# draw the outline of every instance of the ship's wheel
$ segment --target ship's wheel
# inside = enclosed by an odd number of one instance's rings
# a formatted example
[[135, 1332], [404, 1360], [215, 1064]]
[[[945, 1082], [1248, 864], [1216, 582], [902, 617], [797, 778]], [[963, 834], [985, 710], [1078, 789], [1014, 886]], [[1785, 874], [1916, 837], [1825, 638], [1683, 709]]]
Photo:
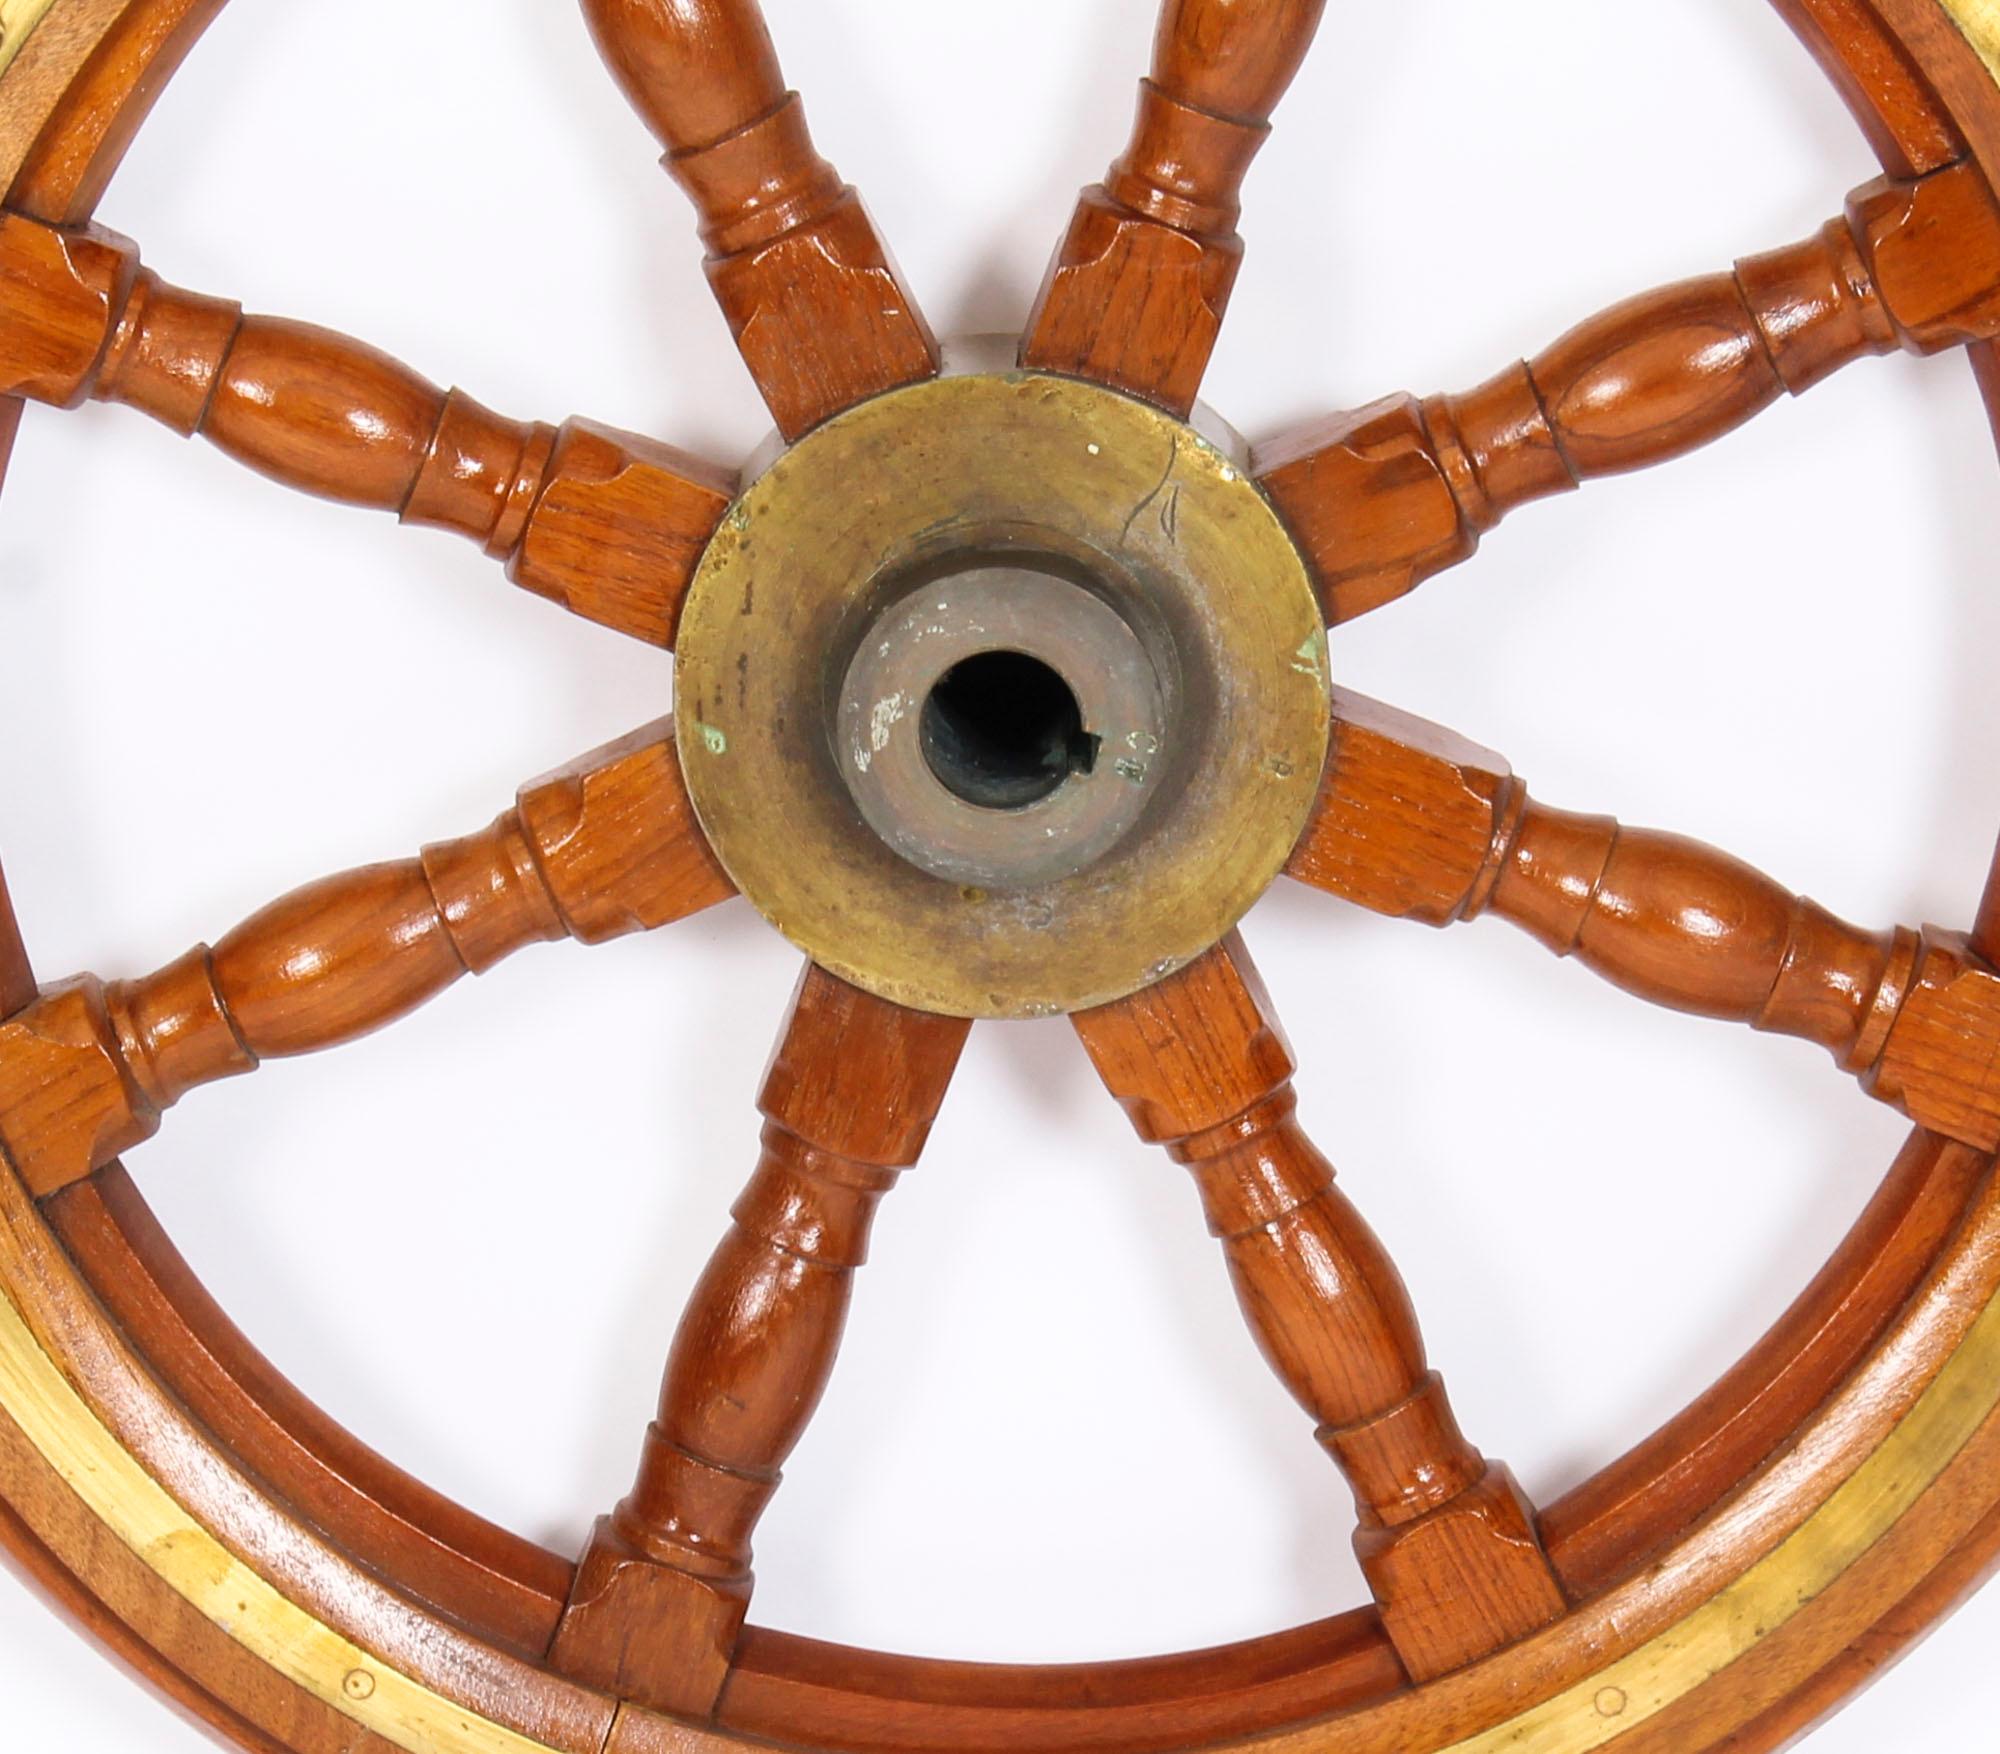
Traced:
[[[297, 1754], [715, 1754], [734, 1748], [1132, 1753], [1226, 1746], [1334, 1754], [1691, 1754], [1776, 1748], [1824, 1715], [1980, 1580], [2000, 1546], [2000, 880], [1963, 929], [1852, 926], [1722, 852], [1539, 803], [1496, 754], [1332, 682], [1326, 634], [1459, 565], [1515, 506], [1689, 451], [1868, 354], [1966, 352], [2000, 415], [2000, 9], [1985, 0], [1775, 0], [1854, 110], [1884, 168], [1809, 238], [1612, 308], [1465, 394], [1382, 400], [1250, 446], [1196, 400], [1242, 257], [1237, 194], [1318, 25], [1324, 0], [1167, 0], [1129, 148], [1081, 198], [1020, 335], [939, 343], [857, 194], [818, 153], [752, 0], [584, 0], [584, 21], [698, 211], [710, 282], [778, 432], [754, 458], [712, 462], [583, 419], [549, 426], [504, 417], [353, 340], [167, 283], [91, 214], [151, 103], [222, 0], [0, 0], [0, 404], [119, 402], [293, 487], [469, 537], [522, 589], [676, 658], [675, 713], [528, 786], [489, 828], [305, 888], [149, 976], [38, 983], [0, 891], [0, 1539], [89, 1629], [236, 1744]], [[632, 1489], [573, 1556], [503, 1533], [368, 1452], [259, 1358], [176, 1253], [121, 1166], [193, 1088], [370, 1033], [532, 943], [652, 932], [740, 894], [809, 957], [762, 1091], [763, 1151], [680, 1326]], [[875, 1208], [924, 1147], [973, 1023], [1065, 1015], [1112, 1099], [1192, 1176], [1253, 1335], [1355, 1495], [1354, 1544], [1374, 1600], [1341, 1617], [1217, 1651], [1064, 1669], [938, 1663], [814, 1642], [755, 1624], [750, 1540], [828, 1380]], [[1559, 1501], [1538, 1505], [1457, 1420], [1394, 1265], [1297, 1120], [1287, 1040], [1237, 926], [1280, 877], [1433, 928], [1496, 914], [1644, 1000], [1817, 1041], [1846, 1078], [1917, 1126], [1859, 1223], [1785, 1318], [1686, 1412]]]

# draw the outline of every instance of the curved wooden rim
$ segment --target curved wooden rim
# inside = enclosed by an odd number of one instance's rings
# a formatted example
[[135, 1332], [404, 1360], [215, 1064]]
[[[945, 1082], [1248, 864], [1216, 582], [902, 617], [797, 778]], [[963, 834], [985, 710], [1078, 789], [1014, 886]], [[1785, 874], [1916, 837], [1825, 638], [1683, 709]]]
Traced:
[[[1494, 1748], [1535, 1721], [1534, 1748], [1768, 1749], [1830, 1708], [1981, 1578], [2000, 1544], [2000, 1430], [1983, 1383], [2000, 1381], [2000, 1230], [1981, 1157], [1917, 1134], [1842, 1249], [1770, 1335], [1684, 1415], [1544, 1514], [1550, 1557], [1584, 1606], [1554, 1629], [1440, 1684], [1409, 1692], [1370, 1610], [1224, 1651], [1079, 1670], [984, 1668], [871, 1655], [753, 1630], [721, 1712], [730, 1732], [833, 1747], [1178, 1747], [1320, 1719], [1259, 1746], [1336, 1749]], [[0, 1543], [132, 1663], [246, 1748], [638, 1748], [736, 1745], [733, 1737], [683, 1731], [533, 1668], [569, 1587], [569, 1564], [452, 1506], [359, 1445], [280, 1379], [207, 1297], [121, 1174], [34, 1209], [11, 1175], [0, 1188], [0, 1366], [0, 1478]], [[54, 0], [0, 89], [0, 165], [14, 206], [64, 222], [87, 215], [155, 94], [222, 0]], [[1981, 51], [2000, 43], [2000, 8], [1990, 0], [1774, 0], [1838, 81], [1891, 168], [1932, 169], [1970, 151], [2000, 185], [2000, 107]], [[341, 1672], [275, 1673], [191, 1607], [214, 1573], [327, 1636]], [[59, 1485], [51, 1454], [97, 1431], [105, 1469], [157, 1460], [166, 1538], [106, 1542], [109, 1520], [86, 1471]], [[1755, 1637], [1716, 1604], [1816, 1579], [1795, 1612], [1756, 1615]], [[0, 1000], [19, 1000], [27, 968], [0, 888]], [[1658, 1679], [1664, 1648], [1684, 1653], [1692, 1626], [1726, 1659]], [[1974, 358], [2000, 421], [2000, 368], [1990, 347]], [[1870, 64], [1858, 73], [1832, 46], [1860, 30]]]

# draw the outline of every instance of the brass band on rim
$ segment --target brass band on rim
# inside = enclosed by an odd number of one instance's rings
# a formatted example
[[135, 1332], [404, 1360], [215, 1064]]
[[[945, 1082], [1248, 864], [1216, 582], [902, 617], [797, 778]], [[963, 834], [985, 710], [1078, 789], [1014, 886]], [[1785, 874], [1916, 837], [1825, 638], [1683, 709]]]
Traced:
[[4, 72], [25, 44], [29, 36], [55, 4], [57, 0], [0, 0], [0, 72]]
[[[518, 1734], [371, 1660], [343, 1634], [256, 1577], [150, 1476], [85, 1400], [67, 1365], [37, 1338], [16, 1299], [37, 1296], [36, 1281], [0, 1274], [0, 1404], [98, 1521], [183, 1599], [228, 1621], [242, 1647], [395, 1747], [421, 1754], [557, 1754], [549, 1744]], [[1709, 1602], [1586, 1683], [1454, 1745], [1454, 1754], [1587, 1754], [1635, 1728], [1642, 1717], [1690, 1694], [1788, 1622], [1828, 1577], [1878, 1539], [1934, 1483], [2000, 1404], [2000, 1304], [1989, 1304], [1951, 1359], [1865, 1465], [1783, 1544]], [[2000, 0], [1939, 1], [2000, 79]], [[30, 32], [62, 0], [0, 0], [0, 72], [18, 53]], [[1593, 1697], [1614, 1681], [1633, 1704], [1617, 1719], [1604, 1718]], [[1339, 1746], [1337, 1722], [1291, 1737], [1293, 1747]], [[362, 1700], [345, 1683], [361, 1663], [377, 1683]], [[9, 1185], [4, 1199], [21, 1204], [10, 1223], [35, 1224], [19, 1186]]]
[[2000, 83], [2000, 0], [1938, 0], [1943, 8], [1952, 18], [1995, 77], [1996, 83]]
[[[1777, 1547], [1665, 1630], [1572, 1687], [1441, 1750], [1438, 1754], [1590, 1754], [1697, 1690], [1780, 1630], [1876, 1543], [1926, 1494], [2000, 1409], [2000, 1297], [1989, 1301], [1908, 1412], [1852, 1474]], [[408, 1754], [561, 1754], [550, 1745], [500, 1725], [385, 1665], [252, 1572], [155, 1482], [92, 1409], [30, 1327], [11, 1292], [0, 1296], [0, 1406], [102, 1524], [175, 1592], [211, 1618], [225, 1621], [237, 1642], [280, 1673]], [[1342, 1745], [1340, 1718], [1259, 1741], [1305, 1754], [1336, 1754]], [[1989, 1201], [1967, 1247], [1991, 1250], [2000, 1215]], [[1598, 1701], [1608, 1688], [1622, 1697], [1618, 1714], [1608, 1717]], [[348, 1682], [358, 1672], [374, 1683], [364, 1692]], [[1893, 1333], [1880, 1352], [1898, 1349]]]

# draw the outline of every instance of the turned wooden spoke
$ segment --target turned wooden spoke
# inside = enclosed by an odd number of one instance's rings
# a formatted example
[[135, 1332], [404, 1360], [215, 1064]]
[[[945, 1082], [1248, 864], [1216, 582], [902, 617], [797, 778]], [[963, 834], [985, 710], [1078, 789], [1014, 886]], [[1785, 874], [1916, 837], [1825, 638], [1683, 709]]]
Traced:
[[789, 91], [756, 0], [582, 0], [604, 58], [632, 103], [667, 150], [666, 166], [698, 209], [710, 282], [746, 361], [783, 435], [789, 440], [862, 398], [936, 374], [937, 344], [857, 192], [815, 150], [798, 94]]
[[2000, 979], [1965, 934], [1935, 928], [1868, 931], [1848, 924], [1732, 857], [1680, 836], [1624, 828], [1612, 819], [1554, 811], [1532, 800], [1502, 758], [1436, 727], [1337, 689], [1335, 742], [1319, 807], [1288, 868], [1292, 876], [1383, 913], [1442, 925], [1492, 911], [1628, 991], [1666, 1006], [1819, 1042], [1862, 1079], [1865, 1088], [1932, 1130], [1985, 1151], [2000, 1147]]
[[469, 972], [481, 973], [527, 943], [571, 936], [589, 944], [668, 923], [734, 893], [693, 820], [669, 725], [646, 729], [522, 790], [515, 806], [479, 835], [430, 847], [417, 859], [369, 867], [313, 884], [277, 902], [210, 947], [204, 944], [148, 978], [107, 984], [89, 975], [54, 987], [0, 1028], [0, 1140], [28, 1187], [42, 1196], [82, 1179], [157, 1131], [162, 1112], [198, 1085], [249, 1072], [264, 1059], [300, 1055], [355, 1040], [408, 1013]]
[[503, 419], [459, 391], [446, 393], [387, 356], [345, 336], [290, 321], [245, 315], [237, 304], [175, 289], [142, 267], [133, 244], [99, 228], [59, 229], [16, 213], [0, 214], [0, 392], [70, 407], [90, 397], [135, 407], [185, 435], [200, 434], [249, 467], [308, 493], [395, 513], [406, 523], [453, 530], [482, 544], [516, 583], [585, 617], [656, 645], [671, 645], [687, 582], [734, 489], [726, 474], [659, 443], [577, 419], [558, 428]]
[[1027, 366], [1089, 376], [1186, 415], [1196, 398], [1243, 255], [1236, 229], [1242, 180], [1269, 132], [1270, 116], [1300, 67], [1320, 20], [1326, 0], [1164, 0], [1150, 77], [1141, 83], [1138, 115], [1130, 145], [1101, 184], [1086, 188], [1042, 285], [1023, 340], [1022, 359]]
[[671, 1348], [657, 1419], [649, 1429], [635, 1489], [594, 1532], [550, 1654], [564, 1672], [659, 1709], [706, 1717], [712, 1711], [727, 1675], [751, 1591], [751, 1535], [828, 1382], [877, 1202], [920, 1153], [949, 1085], [970, 1026], [966, 1021], [911, 1011], [862, 992], [809, 964], [762, 1090], [763, 1150], [756, 1172], [733, 1209], [734, 1224], [696, 1287]]
[[1194, 1172], [1212, 1231], [1222, 1240], [1242, 1308], [1270, 1365], [1317, 1423], [1317, 1437], [1354, 1488], [1360, 1522], [1354, 1542], [1391, 1639], [1411, 1676], [1420, 1681], [1458, 1667], [1555, 1619], [1565, 1602], [1537, 1542], [1531, 1510], [1505, 1466], [1488, 1462], [1459, 1432], [1439, 1377], [1429, 1370], [1408, 1294], [1378, 1239], [1334, 1184], [1334, 1170], [1300, 1128], [1292, 1082], [1296, 1065], [1265, 990], [1238, 936], [1199, 961], [1136, 997], [1074, 1018], [1084, 1046], [1143, 1138], [1162, 1145]]
[[1987, 883], [1983, 892], [1969, 940], [1978, 954], [1990, 961], [2000, 961], [2000, 848], [1996, 848]]
[[1515, 507], [1595, 478], [1685, 454], [1740, 425], [1784, 392], [1799, 393], [1855, 358], [1905, 347], [1924, 354], [2000, 333], [2000, 214], [1977, 169], [1968, 162], [1911, 180], [1879, 180], [1855, 192], [1845, 215], [1802, 244], [1739, 262], [1733, 272], [1690, 281], [1630, 300], [1581, 325], [1531, 362], [1519, 363], [1465, 396], [1392, 398], [1296, 431], [1259, 448], [1252, 467], [1314, 566], [1329, 621], [1346, 621], [1388, 602], [1473, 553], [1482, 534]]

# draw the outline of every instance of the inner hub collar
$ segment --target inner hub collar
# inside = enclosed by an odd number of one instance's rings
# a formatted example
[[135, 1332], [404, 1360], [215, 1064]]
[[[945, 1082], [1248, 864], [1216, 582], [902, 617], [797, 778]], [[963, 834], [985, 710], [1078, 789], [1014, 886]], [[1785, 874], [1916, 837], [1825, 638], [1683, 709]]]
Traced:
[[718, 855], [747, 898], [822, 965], [856, 985], [916, 1008], [970, 1016], [1040, 1016], [1106, 1003], [1160, 978], [1216, 944], [1277, 875], [1306, 822], [1326, 756], [1330, 714], [1322, 619], [1305, 567], [1272, 509], [1246, 477], [1241, 447], [1120, 394], [1078, 380], [1004, 370], [944, 377], [864, 402], [784, 451], [745, 491], [706, 551], [679, 624], [675, 709], [690, 794]]
[[920, 869], [951, 881], [1012, 888], [1049, 883], [1085, 870], [1131, 834], [1154, 795], [1167, 752], [1170, 651], [1149, 651], [1142, 633], [1102, 596], [1049, 571], [978, 564], [925, 583], [888, 608], [863, 635], [840, 698], [835, 745], [840, 768], [865, 820], [889, 846]]

